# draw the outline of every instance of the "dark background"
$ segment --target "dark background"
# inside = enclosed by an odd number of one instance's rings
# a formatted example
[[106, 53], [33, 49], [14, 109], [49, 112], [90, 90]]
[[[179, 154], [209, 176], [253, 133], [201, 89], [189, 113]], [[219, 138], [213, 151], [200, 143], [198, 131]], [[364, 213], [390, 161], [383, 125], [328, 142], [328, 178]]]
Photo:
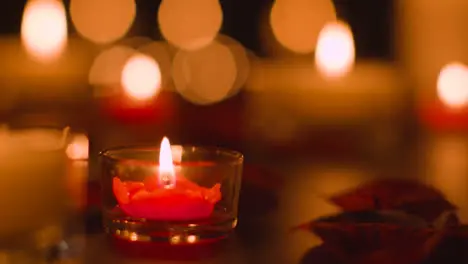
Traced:
[[[339, 18], [348, 22], [353, 30], [358, 58], [374, 58], [393, 59], [394, 55], [393, 40], [393, 17], [394, 11], [393, 0], [334, 0]], [[269, 0], [220, 0], [224, 13], [224, 22], [222, 33], [229, 35], [242, 43], [246, 47], [254, 51], [259, 55], [263, 55], [259, 41], [259, 16], [262, 10], [269, 7], [273, 1]], [[156, 15], [160, 0], [136, 0], [137, 6], [137, 18], [128, 36], [136, 35], [151, 37], [155, 39], [161, 38], [157, 28]], [[24, 6], [26, 1], [2, 1], [0, 9], [0, 34], [18, 34], [20, 30], [21, 20]], [[70, 1], [64, 0], [66, 7]]]

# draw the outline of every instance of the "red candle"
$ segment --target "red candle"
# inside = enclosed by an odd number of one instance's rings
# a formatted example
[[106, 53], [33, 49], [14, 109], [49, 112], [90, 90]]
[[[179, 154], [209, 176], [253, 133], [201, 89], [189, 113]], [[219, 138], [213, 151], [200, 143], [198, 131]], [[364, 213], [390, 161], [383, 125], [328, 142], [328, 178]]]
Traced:
[[447, 65], [442, 68], [437, 83], [437, 89], [438, 101], [432, 103], [428, 103], [423, 107], [419, 113], [420, 119], [427, 125], [433, 129], [440, 130], [463, 130], [468, 129], [468, 67], [460, 63], [455, 62]]
[[220, 184], [216, 184], [211, 188], [202, 187], [180, 175], [175, 175], [170, 145], [166, 137], [161, 144], [159, 170], [159, 174], [148, 178], [144, 182], [130, 181], [123, 182], [120, 178], [116, 177], [113, 180], [113, 191], [116, 198], [122, 211], [126, 214], [133, 217], [154, 220], [190, 220], [208, 218], [212, 213], [215, 205], [221, 198]]
[[151, 98], [145, 101], [138, 101], [125, 95], [117, 95], [110, 97], [104, 98], [99, 101], [99, 106], [105, 114], [124, 122], [143, 123], [158, 123], [171, 122], [175, 114], [174, 109], [174, 97], [172, 92], [161, 92], [157, 97]]
[[422, 122], [431, 128], [437, 130], [468, 130], [468, 108], [465, 107], [457, 109], [454, 109], [444, 105], [440, 102], [436, 102], [432, 104], [427, 104], [427, 106], [423, 107], [419, 114]]

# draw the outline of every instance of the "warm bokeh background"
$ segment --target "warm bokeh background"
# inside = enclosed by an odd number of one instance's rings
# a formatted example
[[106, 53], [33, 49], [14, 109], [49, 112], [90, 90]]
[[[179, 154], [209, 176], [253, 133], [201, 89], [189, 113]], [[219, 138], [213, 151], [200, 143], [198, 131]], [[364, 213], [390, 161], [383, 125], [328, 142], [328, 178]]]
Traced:
[[[0, 6], [0, 120], [12, 128], [38, 126], [71, 127], [75, 137], [66, 154], [74, 161], [72, 186], [86, 186], [89, 154], [89, 180], [98, 180], [98, 152], [108, 147], [138, 144], [159, 144], [165, 135], [175, 144], [213, 145], [238, 150], [245, 154], [245, 167], [240, 206], [241, 220], [234, 251], [227, 251], [227, 258], [255, 263], [272, 263], [284, 257], [280, 263], [296, 263], [306, 250], [320, 242], [305, 236], [286, 236], [283, 232], [296, 224], [335, 210], [319, 198], [353, 186], [374, 175], [415, 177], [438, 187], [459, 207], [461, 221], [468, 221], [466, 182], [468, 171], [468, 147], [466, 133], [468, 126], [468, 30], [468, 2], [464, 0], [430, 1], [426, 0], [164, 0], [32, 0], [27, 1], [3, 1]], [[105, 254], [101, 247], [104, 235], [86, 237], [91, 258], [118, 259], [110, 250]], [[71, 188], [74, 196], [83, 196], [85, 189]]]
[[[11, 125], [71, 125], [73, 129], [88, 133], [91, 139], [91, 156], [107, 146], [157, 142], [166, 134], [176, 143], [212, 144], [234, 148], [249, 153], [249, 159], [273, 157], [338, 156], [345, 152], [353, 151], [369, 157], [401, 143], [401, 137], [407, 133], [406, 125], [411, 117], [411, 94], [395, 64], [394, 1], [276, 1], [191, 1], [76, 0], [64, 2], [64, 9], [43, 7], [44, 15], [40, 16], [41, 1], [30, 1], [29, 9], [25, 7], [25, 1], [3, 3], [0, 27], [3, 36], [0, 43], [1, 61], [1, 79], [5, 93], [2, 99], [2, 113]], [[331, 73], [332, 80], [323, 77], [328, 74], [314, 65], [314, 54], [322, 27], [338, 18], [349, 25], [343, 24], [346, 34], [321, 38], [324, 47], [344, 44], [343, 58], [335, 62], [333, 50], [324, 49], [316, 60], [331, 64], [321, 67], [325, 70], [342, 72], [341, 76]], [[68, 25], [68, 44], [59, 41], [64, 36], [63, 16], [65, 11]]]

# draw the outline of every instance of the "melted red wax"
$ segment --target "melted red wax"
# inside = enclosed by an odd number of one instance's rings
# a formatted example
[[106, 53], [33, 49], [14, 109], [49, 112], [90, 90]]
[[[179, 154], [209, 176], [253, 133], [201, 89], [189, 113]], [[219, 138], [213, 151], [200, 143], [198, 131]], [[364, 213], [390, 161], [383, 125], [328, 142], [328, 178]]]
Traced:
[[145, 182], [137, 182], [131, 181], [123, 182], [116, 176], [113, 180], [113, 191], [121, 209], [129, 216], [154, 220], [186, 220], [201, 219], [209, 217], [213, 210], [214, 206], [221, 198], [220, 184], [216, 184], [211, 188], [202, 187], [182, 177], [179, 177], [174, 188], [167, 189], [163, 188], [157, 184], [156, 178], [147, 179]]

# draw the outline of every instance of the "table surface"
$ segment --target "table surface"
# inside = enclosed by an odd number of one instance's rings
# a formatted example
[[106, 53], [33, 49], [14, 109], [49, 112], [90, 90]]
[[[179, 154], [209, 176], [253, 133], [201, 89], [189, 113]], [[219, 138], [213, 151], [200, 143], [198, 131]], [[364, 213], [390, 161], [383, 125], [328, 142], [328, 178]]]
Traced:
[[245, 171], [244, 185], [240, 206], [239, 225], [234, 235], [212, 254], [192, 261], [183, 261], [126, 257], [123, 252], [110, 245], [104, 234], [100, 233], [87, 235], [86, 254], [86, 263], [142, 263], [295, 263], [309, 263], [306, 256], [309, 250], [321, 244], [320, 238], [308, 232], [300, 231], [292, 232], [291, 228], [300, 224], [322, 216], [339, 212], [338, 208], [323, 198], [353, 187], [366, 180], [383, 174], [418, 178], [422, 181], [433, 185], [443, 192], [449, 200], [459, 206], [459, 217], [462, 222], [468, 222], [468, 140], [464, 137], [453, 135], [440, 135], [425, 137], [423, 144], [419, 144], [416, 150], [402, 150], [394, 159], [382, 164], [370, 164], [354, 159], [335, 161], [314, 161], [268, 166], [270, 173], [253, 175], [249, 170]]

